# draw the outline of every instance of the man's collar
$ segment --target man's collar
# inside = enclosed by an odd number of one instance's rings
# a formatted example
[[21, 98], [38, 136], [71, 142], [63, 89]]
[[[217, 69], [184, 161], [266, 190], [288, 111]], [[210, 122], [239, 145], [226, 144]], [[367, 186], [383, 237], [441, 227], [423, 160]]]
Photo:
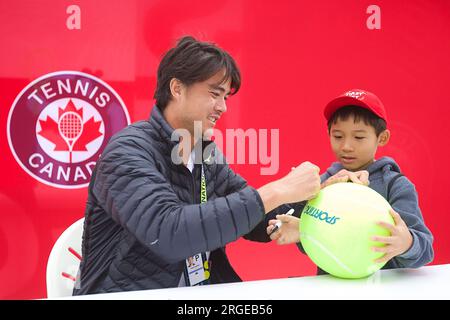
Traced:
[[[152, 110], [149, 121], [156, 130], [155, 134], [157, 134], [161, 140], [169, 146], [171, 150], [179, 144], [180, 142], [181, 135], [175, 130], [171, 126], [164, 117], [160, 109], [155, 105]], [[215, 152], [215, 148], [208, 148], [209, 154], [207, 155], [204, 154], [205, 148], [214, 142], [210, 140], [203, 140], [201, 146], [202, 153], [205, 157], [204, 158], [205, 164], [209, 159], [214, 158]], [[198, 144], [193, 148], [192, 152], [199, 152]], [[203, 159], [197, 155], [196, 155], [196, 159]]]

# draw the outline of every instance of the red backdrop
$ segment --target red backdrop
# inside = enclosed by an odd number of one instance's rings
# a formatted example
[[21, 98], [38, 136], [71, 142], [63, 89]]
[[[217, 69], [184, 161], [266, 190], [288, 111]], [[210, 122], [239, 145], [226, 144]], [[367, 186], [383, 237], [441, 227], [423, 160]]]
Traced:
[[[199, 1], [49, 1], [12, 1], [0, 0], [0, 65], [0, 140], [2, 172], [0, 183], [0, 299], [45, 298], [45, 268], [52, 245], [65, 228], [84, 214], [87, 189], [61, 189], [41, 183], [24, 171], [15, 159], [8, 143], [7, 134], [8, 115], [16, 97], [33, 80], [51, 72], [68, 70], [81, 71], [96, 76], [110, 85], [124, 101], [132, 122], [147, 118], [153, 103], [156, 70], [161, 56], [181, 35], [190, 34], [201, 39], [215, 42], [230, 52], [240, 65], [243, 81], [241, 91], [229, 100], [228, 111], [217, 126], [221, 129], [232, 128], [280, 129], [279, 155], [280, 167], [276, 176], [260, 176], [261, 163], [232, 166], [256, 188], [285, 174], [294, 166], [308, 159], [325, 170], [334, 159], [330, 150], [322, 110], [328, 100], [350, 88], [364, 88], [377, 94], [388, 109], [392, 138], [389, 145], [379, 150], [378, 156], [387, 155], [394, 157], [418, 190], [420, 203], [426, 223], [434, 234], [435, 265], [450, 262], [448, 223], [446, 199], [448, 191], [445, 182], [450, 179], [450, 174], [442, 168], [449, 156], [448, 139], [449, 134], [447, 93], [450, 77], [449, 57], [450, 53], [450, 2], [446, 0], [376, 1], [335, 0], [331, 1]], [[280, 246], [240, 240], [227, 246], [231, 262], [244, 280], [251, 280], [310, 275], [314, 274], [315, 268], [306, 256], [301, 255], [295, 246]], [[80, 7], [81, 29], [69, 30], [67, 20], [72, 15], [65, 11], [72, 3]], [[380, 29], [369, 29], [366, 23], [371, 16], [366, 10], [372, 4], [378, 5]]]

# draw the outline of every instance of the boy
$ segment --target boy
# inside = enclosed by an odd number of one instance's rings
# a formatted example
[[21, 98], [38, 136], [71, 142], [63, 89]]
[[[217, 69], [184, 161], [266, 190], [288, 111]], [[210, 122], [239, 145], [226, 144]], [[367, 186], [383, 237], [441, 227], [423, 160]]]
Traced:
[[[385, 108], [379, 99], [374, 94], [364, 90], [353, 89], [334, 99], [325, 107], [324, 114], [328, 124], [328, 131], [332, 149], [338, 161], [332, 164], [321, 177], [321, 181], [328, 185], [332, 179], [339, 179], [339, 173], [347, 170], [353, 172], [366, 170], [369, 174], [369, 186], [383, 196], [392, 206], [391, 214], [395, 222], [394, 226], [380, 221], [379, 225], [390, 230], [391, 236], [387, 237], [372, 237], [373, 241], [384, 243], [385, 247], [373, 247], [372, 250], [385, 254], [375, 262], [387, 262], [383, 268], [417, 268], [429, 263], [433, 258], [433, 236], [425, 224], [418, 203], [418, 198], [414, 185], [402, 174], [398, 165], [391, 157], [385, 157], [375, 160], [375, 155], [378, 147], [387, 145], [390, 137], [390, 131], [386, 129], [387, 119]], [[297, 243], [303, 253], [299, 238], [299, 218], [285, 215], [278, 215], [277, 219], [283, 222], [279, 230], [271, 234], [271, 239], [276, 241], [280, 244]], [[277, 220], [271, 220], [266, 230], [270, 234]], [[318, 274], [326, 273], [318, 267]]]

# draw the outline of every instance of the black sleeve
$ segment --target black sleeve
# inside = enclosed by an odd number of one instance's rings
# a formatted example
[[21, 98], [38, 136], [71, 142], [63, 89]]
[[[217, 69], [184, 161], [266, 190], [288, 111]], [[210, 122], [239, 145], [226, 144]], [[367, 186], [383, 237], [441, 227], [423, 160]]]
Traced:
[[268, 213], [263, 221], [256, 226], [250, 233], [244, 236], [245, 239], [254, 241], [263, 242], [270, 242], [271, 240], [266, 231], [268, 224], [269, 220], [275, 219], [276, 215], [280, 214], [284, 214], [288, 212], [291, 208], [294, 209], [293, 216], [300, 217], [302, 211], [307, 201], [302, 201], [302, 202], [287, 204], [278, 207]]

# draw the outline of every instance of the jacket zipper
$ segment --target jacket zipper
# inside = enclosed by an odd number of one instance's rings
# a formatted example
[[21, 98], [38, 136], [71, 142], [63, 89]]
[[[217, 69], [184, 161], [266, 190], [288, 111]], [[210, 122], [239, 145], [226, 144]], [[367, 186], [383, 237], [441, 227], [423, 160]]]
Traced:
[[191, 183], [192, 189], [191, 187], [192, 193], [192, 199], [191, 203], [194, 204], [196, 204], [195, 191], [195, 164], [192, 171], [192, 173], [189, 169], [185, 168], [188, 170], [191, 177]]

